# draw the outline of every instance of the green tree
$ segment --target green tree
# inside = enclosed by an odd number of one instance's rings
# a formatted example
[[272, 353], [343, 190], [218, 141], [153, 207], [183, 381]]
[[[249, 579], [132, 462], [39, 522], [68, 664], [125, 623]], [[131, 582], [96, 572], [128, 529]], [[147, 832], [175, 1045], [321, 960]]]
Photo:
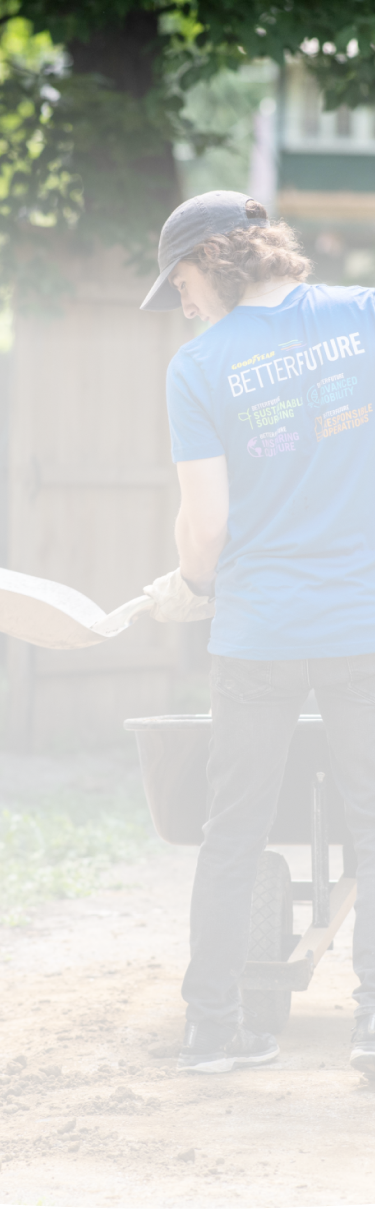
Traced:
[[345, 102], [351, 106], [375, 101], [375, 0], [330, 0], [317, 4], [287, 0], [277, 5], [255, 0], [107, 0], [23, 0], [0, 0], [0, 237], [4, 286], [16, 278], [22, 298], [36, 289], [49, 298], [59, 285], [52, 252], [57, 239], [69, 239], [70, 245], [90, 248], [95, 240], [123, 245], [129, 255], [145, 265], [154, 255], [156, 234], [165, 215], [179, 199], [172, 149], [174, 141], [190, 141], [198, 151], [223, 141], [223, 130], [193, 121], [185, 104], [188, 90], [225, 68], [234, 70], [253, 58], [268, 57], [282, 66], [286, 52], [302, 55], [319, 80], [328, 108]]
[[[116, 82], [117, 87], [142, 95], [149, 89], [155, 66], [166, 53], [179, 51], [181, 60], [187, 68], [185, 86], [196, 74], [211, 73], [224, 63], [234, 65], [240, 61], [243, 52], [251, 59], [264, 55], [282, 64], [286, 50], [293, 54], [300, 51], [314, 60], [312, 67], [323, 81], [331, 76], [327, 88], [329, 105], [343, 101], [353, 106], [375, 98], [375, 0], [326, 0], [312, 3], [307, 0], [284, 0], [276, 5], [263, 0], [116, 0], [41, 0], [19, 0], [18, 12], [32, 21], [36, 32], [48, 29], [54, 42], [61, 42], [69, 47], [76, 71], [100, 71]], [[18, 0], [3, 0], [8, 6], [15, 5]]]

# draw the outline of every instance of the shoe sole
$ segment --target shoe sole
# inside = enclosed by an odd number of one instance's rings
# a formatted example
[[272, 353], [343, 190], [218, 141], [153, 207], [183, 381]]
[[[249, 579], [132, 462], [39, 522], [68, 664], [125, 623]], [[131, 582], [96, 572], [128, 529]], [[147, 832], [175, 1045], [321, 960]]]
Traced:
[[232, 1057], [215, 1059], [211, 1062], [204, 1061], [187, 1065], [177, 1063], [177, 1072], [184, 1072], [197, 1071], [203, 1073], [227, 1073], [232, 1071], [233, 1069], [243, 1067], [255, 1067], [269, 1063], [275, 1060], [278, 1056], [280, 1051], [278, 1046], [277, 1049], [268, 1054], [245, 1058]]
[[364, 1073], [375, 1077], [375, 1052], [370, 1052], [363, 1049], [363, 1050], [358, 1047], [351, 1052], [350, 1059], [351, 1065], [356, 1069]]

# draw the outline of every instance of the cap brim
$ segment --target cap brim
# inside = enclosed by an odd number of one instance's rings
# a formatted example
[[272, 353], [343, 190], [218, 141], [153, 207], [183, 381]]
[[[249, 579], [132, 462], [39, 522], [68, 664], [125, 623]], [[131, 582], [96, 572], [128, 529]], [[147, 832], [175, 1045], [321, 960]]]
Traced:
[[169, 275], [178, 263], [178, 259], [161, 272], [141, 305], [140, 309], [145, 309], [153, 311], [168, 311], [180, 307], [181, 303], [180, 295], [177, 289], [168, 280]]

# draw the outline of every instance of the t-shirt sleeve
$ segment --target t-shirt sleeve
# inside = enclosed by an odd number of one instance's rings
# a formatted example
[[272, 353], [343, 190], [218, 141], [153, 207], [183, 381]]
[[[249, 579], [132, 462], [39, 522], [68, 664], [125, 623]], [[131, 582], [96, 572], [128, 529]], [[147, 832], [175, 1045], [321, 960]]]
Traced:
[[169, 365], [167, 376], [167, 403], [171, 436], [172, 458], [175, 463], [203, 459], [222, 455], [224, 450], [210, 415], [210, 396], [201, 369], [196, 364], [192, 356], [180, 350]]

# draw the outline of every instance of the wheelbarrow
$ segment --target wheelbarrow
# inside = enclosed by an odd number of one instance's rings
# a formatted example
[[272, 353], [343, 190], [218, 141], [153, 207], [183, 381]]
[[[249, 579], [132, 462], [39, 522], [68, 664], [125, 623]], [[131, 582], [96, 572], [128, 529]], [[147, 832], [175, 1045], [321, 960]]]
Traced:
[[[332, 945], [335, 935], [354, 904], [356, 892], [355, 855], [345, 818], [345, 806], [334, 785], [331, 773], [327, 740], [321, 715], [314, 713], [300, 715], [292, 740], [278, 803], [277, 815], [269, 836], [269, 844], [312, 844], [312, 881], [293, 881], [285, 856], [266, 847], [260, 859], [252, 900], [248, 959], [242, 979], [243, 1002], [255, 1015], [264, 1031], [279, 1032], [287, 1022], [290, 1013], [292, 991], [306, 991], [319, 960]], [[181, 845], [200, 845], [204, 837], [202, 829], [207, 817], [207, 795], [206, 772], [212, 723], [210, 715], [174, 715], [125, 720], [125, 730], [135, 732], [146, 798], [156, 830], [166, 842]], [[312, 903], [312, 921], [304, 935], [295, 935], [293, 929], [293, 902]], [[329, 880], [329, 843], [343, 844], [343, 874], [336, 883]]]
[[[244, 1000], [260, 1020], [263, 1029], [279, 1032], [289, 1017], [292, 991], [307, 989], [314, 970], [355, 901], [355, 856], [346, 826], [344, 805], [334, 788], [330, 774], [327, 743], [322, 720], [318, 714], [300, 715], [290, 749], [274, 825], [268, 843], [312, 843], [312, 882], [292, 882], [288, 864], [282, 854], [266, 849], [259, 862], [252, 902], [248, 960], [241, 983]], [[170, 843], [200, 845], [207, 811], [206, 770], [212, 721], [209, 715], [176, 716], [126, 720], [125, 727], [136, 734], [145, 791], [157, 833]], [[106, 614], [94, 602], [67, 586], [0, 568], [0, 631], [40, 646], [56, 649], [76, 649], [109, 640], [125, 630], [143, 613], [151, 610], [152, 600], [145, 594]], [[312, 923], [303, 936], [293, 935], [293, 901], [312, 902]], [[343, 844], [344, 873], [334, 885], [329, 879], [329, 842]]]

